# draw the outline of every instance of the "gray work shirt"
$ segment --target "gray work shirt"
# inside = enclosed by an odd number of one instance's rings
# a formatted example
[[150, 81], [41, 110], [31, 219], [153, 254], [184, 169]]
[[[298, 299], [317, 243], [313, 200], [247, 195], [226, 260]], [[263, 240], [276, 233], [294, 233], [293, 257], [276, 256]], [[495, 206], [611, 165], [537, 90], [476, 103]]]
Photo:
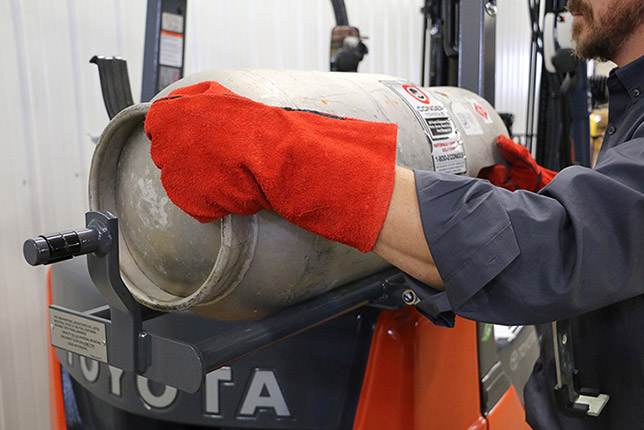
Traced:
[[510, 192], [482, 180], [423, 171], [415, 171], [418, 199], [426, 239], [445, 286], [443, 293], [412, 279], [421, 298], [420, 309], [438, 324], [452, 325], [455, 314], [473, 320], [510, 325], [542, 323], [571, 318], [576, 364], [579, 370], [580, 386], [596, 388], [612, 396], [604, 411], [596, 418], [566, 416], [555, 402], [553, 387], [556, 382], [551, 338], [544, 336], [542, 352], [525, 391], [527, 419], [534, 429], [612, 429], [643, 428], [644, 422], [644, 149], [644, 61], [644, 57], [612, 72], [608, 83], [610, 94], [609, 123], [597, 165], [592, 169], [576, 166], [564, 169], [538, 194], [525, 191]]

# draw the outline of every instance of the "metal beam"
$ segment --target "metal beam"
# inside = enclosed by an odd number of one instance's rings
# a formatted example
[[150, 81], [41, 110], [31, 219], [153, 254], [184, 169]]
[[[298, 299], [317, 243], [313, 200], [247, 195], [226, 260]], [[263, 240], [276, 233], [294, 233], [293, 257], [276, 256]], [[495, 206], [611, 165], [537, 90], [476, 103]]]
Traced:
[[459, 52], [460, 56], [459, 67], [458, 86], [472, 91], [480, 95], [493, 105], [495, 98], [495, 53], [496, 31], [496, 0], [459, 0]]
[[170, 84], [182, 78], [184, 70], [185, 34], [185, 24], [187, 0], [148, 0], [146, 20], [146, 26], [142, 84], [141, 102], [149, 101], [161, 90]]

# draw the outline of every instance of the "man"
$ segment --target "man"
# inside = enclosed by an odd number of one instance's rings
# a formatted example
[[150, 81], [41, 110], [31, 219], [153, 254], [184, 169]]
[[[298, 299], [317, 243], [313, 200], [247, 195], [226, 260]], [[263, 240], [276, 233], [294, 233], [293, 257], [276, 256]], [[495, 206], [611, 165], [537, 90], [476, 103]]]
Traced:
[[[611, 60], [619, 66], [609, 77], [610, 102], [609, 125], [596, 168], [574, 166], [563, 170], [539, 193], [506, 190], [477, 179], [395, 167], [395, 125], [370, 123], [313, 113], [270, 108], [237, 95], [213, 82], [179, 90], [153, 104], [146, 120], [146, 130], [152, 141], [152, 158], [162, 170], [162, 180], [171, 200], [203, 223], [230, 213], [250, 214], [262, 209], [276, 210], [288, 220], [318, 234], [379, 255], [411, 276], [409, 281], [421, 299], [418, 308], [438, 324], [453, 324], [455, 314], [475, 320], [505, 324], [533, 324], [571, 318], [580, 386], [596, 388], [612, 397], [599, 417], [568, 416], [556, 401], [553, 352], [548, 338], [525, 391], [527, 420], [536, 429], [622, 429], [643, 427], [644, 414], [644, 124], [644, 0], [571, 0], [568, 5], [574, 16], [573, 30], [579, 56]], [[238, 118], [246, 112], [253, 118], [263, 118], [263, 128], [250, 130]]]

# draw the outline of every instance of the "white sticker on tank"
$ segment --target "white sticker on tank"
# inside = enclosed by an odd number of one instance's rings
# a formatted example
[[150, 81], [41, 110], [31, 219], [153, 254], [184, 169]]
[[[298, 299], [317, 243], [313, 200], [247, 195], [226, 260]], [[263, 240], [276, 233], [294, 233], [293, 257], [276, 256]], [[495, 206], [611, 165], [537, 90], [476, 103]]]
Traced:
[[428, 137], [431, 145], [435, 171], [445, 173], [461, 174], [466, 172], [466, 159], [463, 144], [456, 126], [450, 117], [448, 109], [443, 105], [438, 96], [407, 82], [389, 81], [381, 82], [399, 95], [413, 111]]
[[451, 108], [462, 127], [466, 135], [481, 135], [484, 133], [482, 128], [479, 123], [472, 111], [471, 111], [465, 106], [461, 103], [456, 101], [452, 103]]

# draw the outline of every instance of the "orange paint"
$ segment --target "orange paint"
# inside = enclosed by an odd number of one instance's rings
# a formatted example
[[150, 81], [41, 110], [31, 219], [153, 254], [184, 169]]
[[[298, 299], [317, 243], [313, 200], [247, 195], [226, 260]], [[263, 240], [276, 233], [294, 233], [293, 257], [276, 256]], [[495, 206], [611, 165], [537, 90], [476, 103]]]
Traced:
[[176, 37], [183, 38], [183, 34], [179, 33], [172, 32], [164, 30], [163, 29], [160, 33], [160, 34], [165, 35], [167, 35]]
[[[55, 354], [55, 347], [49, 346], [49, 390], [50, 418], [51, 430], [66, 430], [67, 428], [65, 417], [60, 364]], [[51, 278], [51, 268], [49, 268], [47, 279], [47, 296], [49, 305], [53, 304]], [[48, 336], [49, 344], [51, 345], [51, 341], [48, 329]], [[49, 326], [49, 317], [48, 324]]]
[[525, 413], [522, 405], [514, 387], [511, 387], [489, 413], [487, 417], [489, 430], [530, 430], [531, 428], [525, 421]]
[[322, 103], [326, 105], [327, 105], [327, 102], [325, 100], [321, 100]]
[[411, 307], [395, 311], [383, 311], [378, 320], [373, 338], [354, 426], [355, 430], [385, 429], [389, 430], [436, 429], [467, 429], [474, 425], [473, 429], [481, 430], [487, 428], [479, 426], [481, 421], [476, 336], [476, 326], [474, 322], [458, 318], [454, 329], [435, 326]]
[[[476, 421], [467, 428], [467, 430], [488, 430], [488, 423], [486, 419], [484, 417], [480, 416]], [[507, 430], [511, 430], [513, 429], [509, 429]]]

